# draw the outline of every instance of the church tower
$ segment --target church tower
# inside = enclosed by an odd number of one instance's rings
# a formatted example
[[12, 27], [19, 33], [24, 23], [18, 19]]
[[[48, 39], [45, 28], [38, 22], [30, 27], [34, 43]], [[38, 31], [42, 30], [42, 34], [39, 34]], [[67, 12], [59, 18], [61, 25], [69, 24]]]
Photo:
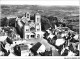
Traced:
[[39, 13], [36, 13], [35, 18], [36, 30], [36, 38], [40, 38], [42, 36], [40, 35], [41, 29], [41, 17]]
[[24, 30], [24, 37], [25, 39], [29, 39], [30, 37], [30, 27], [28, 21], [30, 21], [30, 13], [28, 12], [26, 13], [25, 14], [25, 19], [26, 17], [25, 21]]
[[29, 22], [30, 18], [30, 13], [28, 11], [26, 14], [25, 12], [25, 16]]
[[24, 37], [25, 39], [29, 39], [30, 32], [30, 28], [28, 24], [25, 24], [24, 27]]
[[41, 38], [41, 15], [38, 13], [35, 14], [35, 23], [34, 21], [30, 19], [30, 15], [28, 11], [25, 15], [26, 19], [26, 21], [24, 27], [24, 39], [28, 39]]

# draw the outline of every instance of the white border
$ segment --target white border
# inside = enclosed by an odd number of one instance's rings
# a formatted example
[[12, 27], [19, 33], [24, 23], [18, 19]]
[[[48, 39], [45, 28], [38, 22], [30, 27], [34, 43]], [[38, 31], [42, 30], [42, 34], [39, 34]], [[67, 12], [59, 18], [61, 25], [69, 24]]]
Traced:
[[[23, 4], [30, 5], [38, 5], [51, 6], [55, 5], [60, 6], [66, 6], [64, 5], [71, 6], [79, 6], [80, 4], [79, 5], [79, 0], [0, 0], [0, 5], [6, 4], [4, 5], [8, 4], [6, 5], [25, 5]], [[43, 58], [48, 59], [54, 59], [52, 58], [57, 59], [63, 59], [68, 57], [66, 56], [62, 57], [64, 56], [54, 56], [48, 57], [46, 56], [42, 57], [44, 56], [39, 57], [41, 56], [38, 56], [34, 57], [36, 56], [28, 57], [4, 57], [0, 56], [0, 59], [4, 59], [2, 58], [7, 59], [5, 58], [10, 59], [15, 59], [13, 58], [20, 59], [18, 58], [23, 59], [45, 59]], [[73, 56], [69, 57], [70, 58]], [[74, 57], [76, 57], [75, 55]], [[26, 2], [28, 3], [25, 3]], [[79, 13], [80, 13], [80, 12], [79, 11]], [[80, 21], [79, 20], [79, 22], [80, 22]], [[79, 25], [80, 25], [80, 24], [79, 23]], [[79, 56], [79, 58], [80, 58], [80, 57]]]
[[25, 5], [23, 4], [28, 5], [37, 5], [50, 6], [56, 5], [61, 6], [65, 5], [70, 6], [79, 6], [79, 0], [1, 0], [0, 4], [15, 5]]

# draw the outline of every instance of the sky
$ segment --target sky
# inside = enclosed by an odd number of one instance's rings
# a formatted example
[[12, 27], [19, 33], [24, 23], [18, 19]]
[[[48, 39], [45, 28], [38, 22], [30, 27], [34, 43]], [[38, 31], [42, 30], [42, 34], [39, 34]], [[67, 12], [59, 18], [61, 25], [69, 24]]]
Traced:
[[49, 6], [57, 5], [60, 6], [66, 6], [64, 5], [71, 6], [79, 6], [79, 0], [0, 0], [0, 4], [15, 5], [36, 5]]

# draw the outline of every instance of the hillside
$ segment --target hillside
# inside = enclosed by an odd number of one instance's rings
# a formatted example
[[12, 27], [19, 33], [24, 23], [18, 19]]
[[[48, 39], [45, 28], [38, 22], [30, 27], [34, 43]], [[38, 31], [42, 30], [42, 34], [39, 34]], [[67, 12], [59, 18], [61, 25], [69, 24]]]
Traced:
[[[8, 17], [9, 16], [9, 17], [23, 16], [25, 14], [25, 12], [29, 11], [31, 15], [35, 14], [36, 12], [39, 12], [41, 14], [41, 16], [46, 16], [46, 17], [42, 17], [43, 20], [42, 23], [44, 23], [44, 21], [47, 22], [47, 19], [49, 16], [52, 16], [52, 17], [57, 17], [58, 21], [64, 20], [63, 21], [66, 23], [66, 25], [71, 26], [79, 31], [79, 6], [39, 6], [39, 5], [1, 5], [1, 18]], [[46, 25], [46, 28], [50, 26], [49, 22], [45, 24]], [[78, 20], [78, 21], [76, 21], [76, 23], [74, 22], [74, 23], [72, 23], [72, 21], [69, 20], [73, 20], [74, 21], [74, 20]], [[51, 20], [49, 19], [49, 21]], [[73, 26], [72, 24], [74, 24]], [[42, 25], [42, 26], [44, 26]], [[47, 17], [47, 18], [46, 17]], [[72, 23], [72, 24], [71, 24]]]
[[74, 14], [77, 14], [75, 15], [79, 14], [79, 7], [77, 6], [45, 6], [31, 5], [2, 5], [1, 8], [2, 12], [1, 10], [2, 17], [8, 16], [11, 15], [15, 16], [19, 15], [23, 15], [25, 12], [30, 11], [32, 14], [38, 12], [42, 15], [43, 15], [50, 16], [48, 15], [56, 16], [62, 18], [60, 17], [64, 18], [62, 17], [66, 16]]

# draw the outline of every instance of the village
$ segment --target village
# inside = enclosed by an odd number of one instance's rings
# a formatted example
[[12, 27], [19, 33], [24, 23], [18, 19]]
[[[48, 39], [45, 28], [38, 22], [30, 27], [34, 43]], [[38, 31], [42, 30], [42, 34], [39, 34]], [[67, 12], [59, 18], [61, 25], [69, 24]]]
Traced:
[[54, 29], [53, 27], [49, 27], [47, 30], [43, 31], [40, 29], [42, 29], [41, 24], [41, 15], [38, 13], [34, 14], [34, 16], [31, 20], [31, 14], [28, 12], [27, 12], [23, 14], [25, 15], [20, 18], [18, 17], [15, 18], [16, 22], [15, 20], [15, 25], [14, 25], [15, 27], [6, 26], [2, 27], [0, 27], [0, 56], [79, 56], [79, 51], [80, 53], [79, 47], [80, 43], [79, 42], [79, 34], [76, 32], [65, 26], [64, 28], [62, 25], [58, 26], [55, 24], [54, 25]]

